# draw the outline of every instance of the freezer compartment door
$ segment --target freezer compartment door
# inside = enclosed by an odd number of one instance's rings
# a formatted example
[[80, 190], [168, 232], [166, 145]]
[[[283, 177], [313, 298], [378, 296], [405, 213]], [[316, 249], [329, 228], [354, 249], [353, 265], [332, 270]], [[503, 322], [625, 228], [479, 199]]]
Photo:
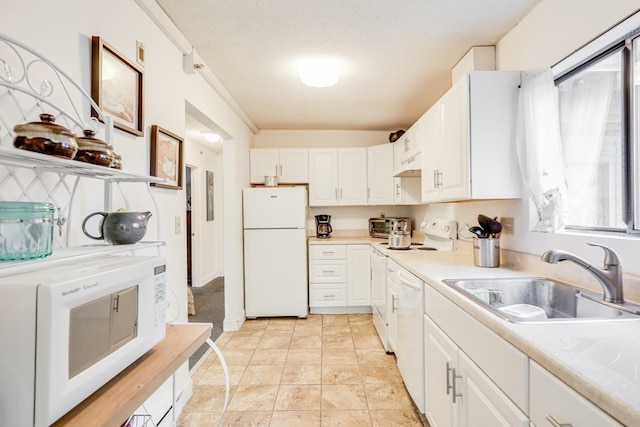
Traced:
[[244, 229], [293, 228], [306, 228], [307, 194], [305, 187], [299, 186], [297, 187], [284, 187], [244, 188], [243, 195]]
[[276, 230], [244, 230], [245, 272], [245, 306], [246, 316], [250, 318], [261, 317], [293, 316], [306, 317], [308, 312], [307, 247], [305, 229], [280, 229]]

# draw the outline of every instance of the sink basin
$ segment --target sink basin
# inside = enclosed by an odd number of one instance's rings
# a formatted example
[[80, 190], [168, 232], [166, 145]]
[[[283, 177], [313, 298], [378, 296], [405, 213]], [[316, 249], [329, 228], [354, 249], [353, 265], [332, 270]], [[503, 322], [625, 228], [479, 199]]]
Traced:
[[601, 295], [566, 283], [547, 278], [533, 277], [524, 278], [472, 279], [450, 279], [443, 282], [501, 318], [518, 323], [539, 323], [560, 322], [640, 320], [639, 312], [632, 312], [624, 307], [604, 302]]

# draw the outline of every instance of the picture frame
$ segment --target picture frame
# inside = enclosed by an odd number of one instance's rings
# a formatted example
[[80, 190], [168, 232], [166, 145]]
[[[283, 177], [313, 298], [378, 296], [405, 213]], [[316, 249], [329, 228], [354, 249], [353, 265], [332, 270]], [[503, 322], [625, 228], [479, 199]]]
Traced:
[[182, 181], [184, 165], [183, 154], [183, 138], [157, 125], [151, 125], [150, 167], [150, 175], [156, 177], [165, 179], [167, 181], [160, 183], [151, 183], [153, 186], [178, 190], [182, 189]]
[[[137, 136], [144, 136], [143, 112], [144, 108], [144, 72], [140, 67], [122, 55], [100, 37], [92, 36], [91, 81], [91, 94], [92, 98], [102, 112], [112, 117], [114, 127]], [[96, 110], [91, 108], [92, 117], [100, 118]]]
[[214, 173], [211, 171], [206, 171], [206, 221], [214, 221]]

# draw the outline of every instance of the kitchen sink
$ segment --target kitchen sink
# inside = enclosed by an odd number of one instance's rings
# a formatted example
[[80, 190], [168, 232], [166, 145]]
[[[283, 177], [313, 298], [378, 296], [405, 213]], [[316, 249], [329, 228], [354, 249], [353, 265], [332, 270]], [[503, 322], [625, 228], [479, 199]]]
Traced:
[[543, 323], [556, 322], [640, 320], [640, 307], [627, 304], [621, 305], [604, 302], [601, 295], [569, 284], [551, 279], [538, 277], [520, 278], [474, 279], [448, 279], [443, 282], [501, 318], [518, 323]]

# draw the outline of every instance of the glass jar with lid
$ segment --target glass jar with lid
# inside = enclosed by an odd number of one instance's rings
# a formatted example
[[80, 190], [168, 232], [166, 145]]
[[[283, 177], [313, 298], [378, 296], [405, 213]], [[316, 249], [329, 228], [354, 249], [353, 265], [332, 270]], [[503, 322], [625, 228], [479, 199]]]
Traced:
[[0, 201], [0, 261], [25, 260], [43, 258], [52, 254], [54, 215], [54, 205], [50, 203]]

